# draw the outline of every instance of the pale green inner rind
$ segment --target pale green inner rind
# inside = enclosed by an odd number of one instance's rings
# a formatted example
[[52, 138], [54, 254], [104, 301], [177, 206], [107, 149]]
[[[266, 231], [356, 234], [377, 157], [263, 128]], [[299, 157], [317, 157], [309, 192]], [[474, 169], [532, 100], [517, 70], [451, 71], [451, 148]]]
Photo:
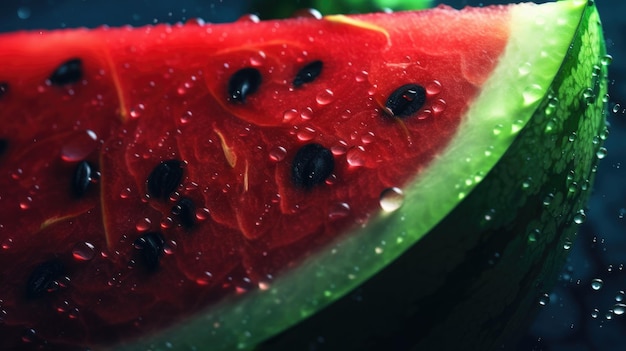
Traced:
[[488, 173], [513, 142], [519, 131], [524, 127], [546, 95], [574, 37], [587, 1], [574, 0], [540, 5], [525, 4], [512, 6], [511, 36], [498, 65], [467, 113], [457, 135], [447, 148], [405, 190], [405, 202], [399, 210], [389, 214], [383, 213], [364, 228], [359, 228], [327, 250], [306, 261], [302, 265], [271, 282], [268, 290], [257, 290], [213, 306], [190, 321], [133, 345], [121, 345], [118, 349], [183, 350], [218, 350], [251, 349], [256, 344], [295, 324], [349, 292], [388, 264], [424, 236], [456, 206]]

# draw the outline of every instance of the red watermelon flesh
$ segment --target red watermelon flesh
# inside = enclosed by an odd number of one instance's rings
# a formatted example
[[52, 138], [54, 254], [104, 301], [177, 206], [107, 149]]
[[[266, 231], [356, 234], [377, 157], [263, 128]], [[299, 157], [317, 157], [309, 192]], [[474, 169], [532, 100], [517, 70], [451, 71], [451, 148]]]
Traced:
[[[0, 35], [0, 126], [1, 270], [0, 303], [3, 311], [2, 349], [45, 344], [70, 346], [111, 343], [166, 326], [226, 296], [258, 288], [349, 229], [364, 224], [380, 209], [379, 198], [383, 190], [404, 185], [429, 164], [454, 136], [464, 112], [496, 64], [508, 38], [507, 7], [458, 10], [442, 7], [430, 11], [265, 21], [245, 21], [222, 25], [163, 25], [139, 28], [109, 28], [13, 33]], [[299, 150], [312, 143], [332, 154], [332, 173], [310, 186], [294, 184], [294, 160]], [[425, 105], [407, 117], [390, 116], [385, 107], [391, 94], [409, 83], [425, 88]], [[167, 160], [181, 161], [182, 177], [171, 194], [147, 196], [147, 181], [154, 169]], [[261, 82], [240, 100], [228, 95], [235, 73], [248, 68], [260, 73]], [[141, 248], [152, 232], [165, 241], [158, 247], [156, 270], [148, 264]], [[321, 61], [320, 74], [295, 87], [293, 81], [303, 67]], [[77, 179], [88, 182], [77, 195], [72, 189]], [[73, 73], [61, 72], [61, 82], [52, 77], [73, 63]]]

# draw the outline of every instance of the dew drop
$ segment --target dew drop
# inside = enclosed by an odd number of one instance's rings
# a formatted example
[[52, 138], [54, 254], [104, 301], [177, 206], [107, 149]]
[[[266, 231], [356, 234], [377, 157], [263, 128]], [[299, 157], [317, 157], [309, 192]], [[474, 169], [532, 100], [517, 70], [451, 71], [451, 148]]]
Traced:
[[442, 113], [446, 108], [447, 104], [446, 104], [445, 100], [441, 99], [436, 99], [438, 100], [434, 101], [431, 107], [434, 115], [438, 115]]
[[270, 160], [275, 162], [279, 162], [283, 160], [286, 157], [287, 151], [284, 147], [280, 146], [278, 146], [271, 149], [269, 155]]
[[334, 220], [347, 217], [350, 213], [350, 205], [344, 202], [338, 202], [330, 208], [328, 216], [329, 216], [329, 219]]
[[311, 8], [307, 8], [305, 9], [296, 10], [292, 17], [295, 18], [305, 18], [318, 19], [322, 19], [322, 14], [318, 10]]
[[572, 242], [568, 240], [564, 242], [563, 247], [566, 250], [570, 250], [572, 246]]
[[172, 228], [174, 224], [174, 222], [173, 218], [169, 216], [166, 216], [161, 219], [159, 224], [162, 229], [165, 229]]
[[142, 104], [138, 104], [138, 105], [130, 110], [129, 114], [132, 119], [135, 119], [141, 116], [142, 112], [145, 110], [145, 106]]
[[525, 105], [529, 105], [532, 104], [542, 98], [544, 93], [543, 89], [540, 85], [534, 84], [532, 84], [524, 89], [522, 93], [523, 101]]
[[404, 193], [400, 188], [396, 187], [392, 187], [386, 189], [381, 192], [379, 199], [379, 203], [383, 211], [388, 212], [393, 212], [399, 209], [402, 205], [404, 201]]
[[334, 94], [331, 89], [326, 89], [317, 94], [316, 98], [316, 102], [321, 106], [327, 105], [331, 103], [334, 99]]
[[591, 288], [596, 291], [601, 289], [603, 285], [603, 281], [600, 279], [596, 278], [591, 281]]
[[532, 66], [530, 62], [527, 62], [523, 64], [518, 68], [518, 72], [520, 76], [525, 76], [529, 74]]
[[582, 209], [575, 214], [573, 221], [574, 219], [574, 223], [578, 224], [579, 225], [583, 223], [586, 219], [586, 215], [584, 211]]
[[201, 208], [196, 209], [196, 219], [199, 221], [203, 221], [209, 218], [210, 214], [209, 208], [203, 207]]
[[442, 89], [442, 87], [441, 83], [437, 80], [433, 80], [433, 81], [429, 83], [426, 87], [426, 91], [427, 95], [431, 96], [436, 95], [440, 93]]
[[299, 116], [299, 114], [297, 110], [295, 109], [288, 109], [290, 110], [286, 110], [283, 114], [283, 122], [289, 122], [295, 119], [295, 118]]
[[7, 238], [2, 242], [1, 247], [2, 249], [7, 250], [11, 248], [13, 244], [13, 239], [11, 238]]
[[61, 157], [64, 161], [73, 162], [82, 160], [90, 154], [97, 146], [97, 134], [91, 130], [85, 130], [76, 133], [69, 137], [61, 150]]
[[591, 313], [591, 317], [595, 319], [599, 316], [600, 311], [596, 308], [594, 308], [594, 309]]
[[315, 136], [315, 130], [309, 127], [305, 127], [297, 132], [297, 136], [298, 140], [303, 141], [308, 141], [312, 140]]
[[368, 74], [370, 74], [366, 71], [361, 71], [357, 73], [355, 77], [356, 82], [363, 82], [367, 80], [368, 78]]
[[22, 335], [22, 341], [25, 343], [31, 343], [36, 341], [37, 339], [37, 337], [35, 329], [29, 328], [30, 329], [26, 329]]
[[608, 54], [601, 58], [601, 64], [604, 66], [608, 66], [612, 63], [613, 59], [614, 58], [610, 55]]
[[364, 165], [365, 163], [365, 154], [364, 156], [365, 151], [362, 146], [358, 146], [347, 151], [346, 158], [349, 165], [353, 167], [359, 167]]
[[544, 294], [543, 293], [539, 299], [539, 305], [544, 306], [545, 306], [549, 303], [550, 299], [550, 298], [549, 294], [545, 293]]
[[95, 257], [95, 249], [94, 245], [88, 242], [80, 242], [75, 244], [72, 250], [72, 254], [74, 259], [78, 261], [89, 261]]
[[616, 315], [623, 315], [625, 312], [626, 314], [626, 304], [620, 303], [618, 303], [613, 306], [613, 313]]
[[599, 159], [604, 159], [607, 155], [607, 149], [604, 147], [600, 147], [596, 153], [596, 157]]
[[331, 151], [333, 155], [338, 156], [345, 154], [347, 151], [347, 143], [344, 141], [340, 140], [330, 148]]
[[263, 65], [266, 58], [266, 55], [264, 51], [258, 51], [258, 52], [250, 57], [250, 64], [257, 67]]
[[236, 22], [243, 22], [256, 23], [260, 22], [260, 19], [258, 15], [254, 14], [244, 14], [237, 19]]
[[621, 107], [621, 105], [617, 103], [613, 106], [612, 111], [615, 115], [616, 114], [620, 111]]
[[183, 112], [180, 118], [180, 123], [183, 124], [187, 124], [190, 120], [192, 116], [192, 112], [188, 110], [184, 112]]
[[119, 195], [121, 199], [126, 199], [130, 197], [132, 192], [130, 188], [127, 187], [127, 188], [122, 189], [122, 190]]
[[138, 232], [144, 232], [150, 229], [151, 225], [151, 220], [148, 218], [144, 218], [137, 221], [137, 222], [135, 226]]

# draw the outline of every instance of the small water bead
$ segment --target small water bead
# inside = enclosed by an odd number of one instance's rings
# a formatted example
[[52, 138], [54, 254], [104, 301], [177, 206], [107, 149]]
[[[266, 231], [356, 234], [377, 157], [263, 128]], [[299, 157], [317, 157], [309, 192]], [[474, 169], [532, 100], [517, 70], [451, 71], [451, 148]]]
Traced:
[[600, 147], [596, 153], [596, 157], [599, 159], [604, 159], [607, 155], [607, 149], [604, 147]]
[[544, 94], [544, 90], [543, 89], [540, 85], [536, 84], [531, 84], [523, 90], [522, 94], [523, 100], [523, 104], [528, 105], [532, 104], [542, 98]]
[[591, 281], [591, 288], [596, 291], [601, 289], [603, 285], [603, 281], [600, 279], [596, 278]]
[[4, 250], [7, 250], [11, 248], [13, 244], [13, 239], [11, 238], [6, 238], [2, 243], [0, 247]]
[[436, 99], [432, 104], [431, 108], [434, 115], [438, 115], [442, 113], [446, 109], [447, 105], [444, 99]]
[[319, 106], [324, 106], [330, 104], [333, 100], [334, 102], [334, 94], [332, 90], [328, 89], [324, 89], [324, 90], [317, 94], [316, 99], [317, 104], [321, 105]]
[[141, 104], [139, 104], [132, 108], [130, 109], [129, 116], [133, 119], [139, 118], [145, 109], [145, 105]]
[[361, 71], [357, 73], [355, 77], [356, 82], [362, 82], [367, 81], [369, 73], [366, 71]]
[[442, 87], [441, 83], [437, 80], [433, 80], [433, 81], [426, 85], [426, 93], [429, 97], [432, 96], [436, 95], [440, 93], [442, 89]]
[[529, 74], [531, 70], [532, 66], [533, 65], [529, 62], [525, 62], [525, 63], [521, 65], [518, 69], [518, 72], [520, 76], [525, 76]]
[[495, 136], [497, 136], [501, 134], [503, 130], [504, 126], [501, 124], [497, 124], [493, 129], [492, 131]]
[[570, 250], [572, 246], [572, 242], [568, 240], [566, 240], [563, 245], [563, 248], [566, 250]]
[[97, 146], [97, 136], [95, 132], [91, 130], [85, 130], [78, 132], [67, 138], [67, 142], [63, 146], [61, 150], [61, 158], [65, 161], [70, 162], [74, 162], [82, 160], [90, 154]]
[[347, 151], [346, 158], [349, 165], [353, 167], [359, 167], [364, 165], [365, 163], [365, 151], [363, 147], [362, 146], [359, 146], [352, 148]]
[[95, 257], [95, 249], [94, 245], [89, 242], [79, 242], [73, 247], [72, 252], [73, 258], [79, 261], [89, 261]]
[[292, 16], [294, 18], [307, 18], [318, 19], [322, 19], [323, 16], [319, 10], [311, 8], [307, 8], [305, 9], [300, 9], [295, 11]]
[[613, 58], [609, 53], [601, 58], [601, 64], [604, 66], [608, 66], [612, 63], [613, 59]]
[[139, 232], [143, 232], [148, 231], [151, 227], [152, 224], [150, 219], [148, 218], [144, 218], [139, 220], [138, 220], [135, 226], [137, 231]]
[[193, 114], [191, 111], [187, 110], [188, 111], [183, 112], [180, 118], [180, 123], [182, 124], [186, 124], [190, 121]]
[[582, 94], [582, 98], [585, 104], [589, 105], [593, 103], [595, 99], [595, 95], [592, 88], [588, 88], [584, 90]]
[[351, 208], [350, 207], [348, 203], [343, 202], [339, 202], [330, 207], [329, 213], [328, 215], [329, 219], [334, 220], [344, 218], [348, 216], [349, 216]]
[[251, 56], [250, 59], [250, 63], [251, 65], [256, 67], [261, 66], [264, 64], [266, 57], [266, 55], [264, 51], [258, 51], [258, 52]]
[[362, 135], [361, 136], [361, 142], [364, 144], [370, 144], [375, 141], [375, 136], [373, 132], [368, 132]]
[[330, 148], [331, 151], [333, 155], [338, 156], [345, 154], [347, 151], [348, 146], [346, 142], [342, 140], [340, 140]]
[[315, 137], [316, 133], [314, 129], [310, 127], [305, 127], [297, 132], [297, 136], [298, 140], [303, 141], [309, 141], [313, 139]]
[[278, 162], [283, 161], [287, 154], [287, 150], [283, 146], [278, 146], [271, 149], [269, 155], [270, 160], [274, 162]]
[[545, 306], [550, 302], [550, 298], [549, 294], [545, 293], [541, 295], [539, 299], [539, 305], [544, 306]]
[[244, 14], [237, 19], [236, 22], [243, 22], [256, 23], [260, 22], [260, 19], [258, 15], [254, 14]]
[[32, 203], [32, 197], [28, 196], [27, 196], [24, 201], [19, 202], [19, 207], [21, 210], [25, 210], [29, 209]]
[[619, 113], [620, 109], [621, 109], [621, 105], [618, 103], [617, 103], [613, 106], [612, 111], [615, 114]]
[[578, 224], [579, 225], [583, 223], [586, 219], [586, 215], [584, 211], [585, 210], [581, 210], [577, 212], [574, 217], [574, 223]]
[[626, 314], [626, 304], [620, 303], [616, 303], [613, 307], [613, 313], [616, 315], [623, 315], [625, 312]]
[[591, 312], [591, 317], [595, 319], [599, 316], [600, 312], [597, 308], [593, 308], [595, 309]]
[[379, 199], [379, 203], [383, 211], [388, 212], [393, 212], [399, 209], [403, 205], [404, 199], [404, 194], [401, 188], [396, 187], [392, 187], [386, 189], [381, 192]]
[[162, 229], [166, 229], [171, 228], [174, 226], [174, 222], [173, 218], [169, 216], [162, 217], [159, 224]]
[[296, 109], [290, 109], [283, 112], [283, 122], [289, 122], [293, 120], [299, 116], [300, 115]]
[[546, 205], [546, 207], [550, 205], [554, 199], [554, 194], [550, 193], [551, 194], [548, 194], [544, 197], [543, 202], [542, 202], [545, 207]]
[[132, 193], [132, 190], [129, 188], [127, 187], [121, 190], [120, 195], [119, 195], [121, 199], [126, 199], [130, 197]]
[[305, 107], [300, 114], [300, 118], [303, 120], [309, 120], [313, 118], [313, 109], [310, 107]]

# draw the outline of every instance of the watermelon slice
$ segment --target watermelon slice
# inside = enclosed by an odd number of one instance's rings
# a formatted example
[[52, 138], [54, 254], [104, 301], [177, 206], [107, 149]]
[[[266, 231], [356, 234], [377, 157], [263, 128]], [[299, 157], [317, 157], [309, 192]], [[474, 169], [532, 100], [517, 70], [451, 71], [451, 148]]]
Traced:
[[10, 33], [0, 36], [0, 243], [1, 349], [256, 349], [381, 349], [382, 345], [431, 349], [486, 349], [504, 345], [522, 330], [540, 296], [548, 291], [584, 213], [584, 203], [591, 189], [598, 151], [606, 134], [604, 119], [607, 69], [598, 15], [592, 2], [573, 0], [541, 5], [525, 4], [455, 10], [446, 6], [419, 12], [407, 12], [208, 25], [197, 21], [183, 25]]

